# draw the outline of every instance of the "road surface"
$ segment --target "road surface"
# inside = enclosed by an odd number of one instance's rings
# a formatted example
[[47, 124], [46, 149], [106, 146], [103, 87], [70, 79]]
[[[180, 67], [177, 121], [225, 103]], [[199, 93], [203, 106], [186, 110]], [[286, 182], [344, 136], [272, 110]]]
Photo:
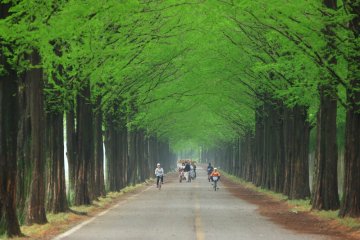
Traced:
[[218, 191], [213, 191], [204, 170], [199, 168], [196, 180], [190, 183], [186, 182], [179, 183], [176, 178], [166, 179], [161, 191], [154, 186], [150, 186], [143, 191], [120, 202], [116, 206], [55, 238], [56, 240], [65, 239], [126, 239], [167, 240], [171, 239], [192, 240], [205, 240], [219, 239], [228, 240], [233, 239], [256, 240], [300, 240], [309, 239], [314, 240], [327, 239], [321, 236], [301, 234], [284, 229], [257, 213], [256, 206], [248, 203], [232, 195], [220, 182]]

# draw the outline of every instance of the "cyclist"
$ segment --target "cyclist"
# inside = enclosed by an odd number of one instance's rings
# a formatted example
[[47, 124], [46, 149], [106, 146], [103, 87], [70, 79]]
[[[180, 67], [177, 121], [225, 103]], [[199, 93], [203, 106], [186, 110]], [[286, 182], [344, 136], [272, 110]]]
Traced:
[[194, 173], [194, 178], [196, 178], [196, 165], [194, 161], [192, 164], [192, 165]]
[[158, 188], [159, 184], [160, 179], [162, 184], [163, 184], [163, 178], [164, 172], [163, 168], [160, 165], [160, 163], [157, 163], [157, 166], [155, 170], [155, 175], [157, 179], [157, 186]]
[[214, 169], [211, 165], [211, 163], [209, 163], [207, 168], [208, 178], [209, 183], [211, 179], [210, 176]]
[[192, 181], [191, 180], [190, 177], [190, 173], [191, 167], [189, 161], [187, 161], [185, 162], [184, 173], [185, 177], [187, 181], [188, 182]]
[[216, 180], [220, 180], [220, 173], [217, 168], [214, 168], [213, 172], [210, 174], [211, 179], [213, 182], [213, 177], [215, 176], [219, 178]]

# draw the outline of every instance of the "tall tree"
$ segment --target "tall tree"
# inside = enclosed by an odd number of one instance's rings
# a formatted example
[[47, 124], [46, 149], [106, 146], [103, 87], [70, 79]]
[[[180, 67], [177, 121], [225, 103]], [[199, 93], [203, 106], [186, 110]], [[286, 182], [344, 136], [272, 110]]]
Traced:
[[87, 205], [91, 203], [91, 196], [89, 190], [89, 170], [90, 164], [94, 157], [93, 120], [92, 105], [90, 101], [91, 95], [90, 88], [90, 84], [88, 80], [84, 87], [79, 94], [77, 98], [77, 125], [77, 151], [76, 157], [75, 190], [75, 195], [74, 200], [75, 205]]
[[[317, 119], [317, 131], [316, 154], [312, 202], [312, 208], [315, 209], [331, 210], [338, 209], [340, 205], [338, 193], [337, 172], [337, 160], [338, 154], [336, 136], [337, 96], [337, 83], [333, 76], [326, 74], [324, 80], [319, 85], [320, 104]], [[334, 65], [336, 64], [334, 31], [328, 23], [323, 30], [324, 36], [327, 42], [327, 49], [323, 49], [326, 51], [325, 58], [329, 65]], [[337, 7], [337, 0], [324, 0], [323, 3], [327, 8], [336, 9]]]
[[359, 43], [360, 27], [360, 6], [357, 1], [345, 1], [345, 6], [353, 17], [349, 24], [349, 27], [351, 31], [351, 44], [352, 48], [350, 52], [349, 61], [349, 75], [350, 85], [348, 90], [347, 88], [347, 107], [346, 120], [345, 143], [345, 169], [343, 202], [339, 214], [341, 216], [360, 217], [360, 181], [359, 183], [360, 175], [360, 149], [359, 145], [360, 139], [360, 93], [359, 89], [360, 85], [360, 47]]
[[[0, 66], [6, 71], [0, 72], [0, 222], [5, 222], [7, 236], [12, 237], [21, 235], [16, 209], [16, 179], [17, 173], [16, 150], [18, 122], [17, 91], [18, 86], [17, 77], [15, 71], [11, 69], [2, 51], [0, 51]], [[9, 4], [0, 3], [0, 18], [6, 17], [9, 13], [8, 11], [10, 6]]]
[[55, 213], [64, 212], [68, 210], [68, 207], [66, 193], [65, 177], [64, 154], [64, 127], [63, 120], [64, 116], [62, 112], [56, 112], [52, 111], [47, 113], [47, 120], [46, 124], [47, 128], [47, 133], [48, 147], [47, 162], [49, 167], [48, 174], [49, 174], [48, 179], [47, 211]]
[[27, 71], [25, 75], [25, 79], [29, 84], [29, 89], [30, 95], [29, 100], [31, 120], [31, 160], [33, 163], [31, 187], [29, 198], [29, 203], [27, 211], [26, 220], [27, 224], [42, 224], [47, 222], [45, 207], [45, 147], [44, 149], [45, 141], [45, 134], [43, 126], [45, 126], [44, 101], [43, 96], [43, 72], [41, 68], [35, 67], [41, 63], [41, 59], [37, 50], [34, 50], [29, 56], [29, 60], [34, 68]]

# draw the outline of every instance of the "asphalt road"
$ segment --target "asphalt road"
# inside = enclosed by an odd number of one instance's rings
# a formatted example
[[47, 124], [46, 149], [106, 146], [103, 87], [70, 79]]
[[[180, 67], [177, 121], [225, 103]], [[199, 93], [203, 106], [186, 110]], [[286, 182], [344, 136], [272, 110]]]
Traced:
[[219, 182], [219, 190], [215, 192], [207, 180], [206, 172], [202, 169], [198, 169], [198, 177], [191, 183], [184, 182], [180, 183], [175, 179], [170, 180], [165, 178], [165, 183], [160, 191], [154, 186], [149, 187], [143, 191], [124, 200], [111, 209], [55, 238], [56, 240], [63, 239], [126, 239], [167, 240], [171, 239], [192, 240], [219, 239], [228, 240], [232, 239], [257, 240], [299, 240], [310, 239], [314, 240], [325, 239], [319, 236], [299, 234], [282, 228], [263, 217], [256, 212], [256, 206], [248, 203], [234, 196]]

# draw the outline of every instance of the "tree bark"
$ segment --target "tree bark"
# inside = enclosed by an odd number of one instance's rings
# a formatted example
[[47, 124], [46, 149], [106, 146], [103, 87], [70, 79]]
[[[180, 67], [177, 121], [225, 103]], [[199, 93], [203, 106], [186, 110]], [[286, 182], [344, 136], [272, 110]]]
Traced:
[[19, 120], [18, 125], [17, 148], [17, 163], [18, 167], [17, 176], [17, 208], [19, 213], [19, 217], [20, 223], [24, 223], [26, 217], [26, 213], [28, 206], [27, 198], [28, 198], [30, 191], [32, 175], [32, 170], [33, 166], [30, 158], [31, 146], [31, 129], [30, 106], [29, 107], [30, 98], [29, 100], [30, 93], [28, 85], [29, 83], [25, 81], [25, 77], [21, 77], [19, 80], [18, 94], [18, 100]]
[[[43, 73], [41, 68], [35, 68], [27, 71], [25, 81], [29, 83], [30, 95], [30, 99], [31, 131], [31, 160], [33, 163], [31, 189], [29, 199], [29, 204], [26, 219], [26, 223], [30, 225], [33, 224], [42, 224], [47, 223], [45, 208], [45, 185], [44, 181], [45, 155], [44, 143], [45, 139], [44, 131], [45, 121], [44, 111], [43, 90]], [[31, 63], [34, 67], [40, 63], [40, 57], [37, 51], [35, 49], [29, 57]]]
[[[317, 139], [314, 180], [314, 183], [312, 201], [312, 208], [320, 210], [333, 210], [338, 209], [340, 204], [339, 202], [337, 178], [337, 158], [336, 125], [337, 103], [337, 85], [332, 76], [323, 76], [326, 78], [323, 83], [319, 84], [320, 103], [317, 121]], [[335, 36], [331, 25], [327, 25], [323, 31], [325, 35], [327, 43], [326, 49], [323, 51], [327, 52], [334, 53], [336, 48], [335, 45]], [[324, 5], [328, 8], [333, 9], [337, 8], [337, 0], [323, 0]], [[326, 53], [325, 58], [329, 64], [334, 66], [336, 63], [336, 59], [333, 55]]]
[[360, 32], [360, 5], [354, 0], [352, 1], [346, 1], [349, 12], [355, 16], [350, 22], [349, 26], [353, 33], [353, 41], [352, 43], [355, 48], [350, 56], [349, 68], [350, 88], [347, 92], [347, 105], [345, 139], [345, 160], [344, 191], [342, 205], [339, 214], [342, 217], [348, 216], [353, 217], [360, 217], [360, 148], [360, 105], [359, 107], [360, 99], [360, 80], [359, 78], [360, 68], [359, 64], [360, 60], [360, 47], [358, 44]]
[[[17, 168], [16, 153], [18, 121], [17, 92], [18, 85], [16, 79], [16, 74], [6, 65], [6, 60], [0, 52], [0, 65], [4, 65], [8, 73], [4, 76], [0, 76], [0, 222], [5, 222], [7, 236], [10, 237], [21, 235], [19, 224], [16, 211], [16, 184]], [[1, 18], [7, 16], [9, 5], [0, 4], [0, 14]]]
[[317, 137], [316, 156], [314, 168], [315, 168], [314, 179], [312, 202], [312, 208], [320, 210], [334, 210], [339, 208], [338, 184], [337, 181], [337, 156], [336, 125], [337, 100], [334, 96], [336, 90], [327, 86], [320, 86], [320, 107], [317, 120]]
[[71, 107], [66, 114], [66, 153], [68, 164], [68, 173], [69, 185], [68, 196], [72, 201], [72, 197], [69, 197], [74, 195], [75, 191], [76, 171], [76, 161], [77, 155], [76, 151], [77, 141], [77, 135], [75, 127], [75, 113], [72, 105]]
[[90, 179], [88, 175], [89, 173], [90, 164], [94, 157], [93, 156], [94, 147], [93, 142], [93, 123], [92, 106], [90, 100], [90, 84], [88, 80], [84, 87], [80, 92], [77, 99], [77, 143], [76, 168], [75, 191], [75, 198], [74, 205], [87, 205], [91, 204], [91, 194], [89, 191], [89, 181]]
[[128, 134], [128, 166], [129, 166], [127, 174], [129, 176], [128, 180], [128, 184], [130, 185], [134, 185], [136, 184], [137, 164], [135, 156], [135, 149], [136, 135], [134, 131], [130, 131]]
[[292, 108], [284, 108], [284, 128], [283, 132], [284, 136], [285, 159], [284, 178], [283, 194], [287, 195], [291, 199], [304, 199], [310, 196], [309, 175], [309, 144], [310, 126], [307, 120], [307, 107], [301, 106], [295, 106]]
[[264, 156], [263, 154], [264, 150], [264, 140], [263, 142], [264, 134], [264, 129], [263, 116], [260, 115], [260, 111], [261, 112], [263, 107], [259, 107], [256, 109], [255, 116], [255, 170], [255, 179], [254, 183], [256, 186], [260, 186], [261, 184], [263, 164], [263, 160]]
[[101, 103], [101, 98], [98, 98], [97, 101], [97, 105], [96, 105], [98, 109], [95, 112], [94, 122], [94, 126], [95, 154], [94, 152], [95, 158], [95, 196], [97, 197], [106, 195], [105, 189], [104, 178], [104, 164], [103, 153], [104, 155], [103, 148], [103, 142], [102, 119], [102, 112], [100, 107]]
[[294, 116], [294, 132], [291, 136], [294, 138], [293, 145], [292, 144], [294, 156], [291, 160], [291, 165], [292, 169], [291, 184], [290, 188], [289, 199], [305, 199], [310, 196], [309, 175], [309, 144], [310, 126], [307, 120], [307, 108], [300, 106], [296, 106], [292, 109]]
[[48, 112], [47, 115], [47, 128], [48, 150], [48, 174], [49, 174], [47, 207], [47, 211], [54, 213], [65, 212], [68, 210], [68, 207], [66, 195], [65, 174], [64, 159], [64, 141], [63, 126], [64, 128], [63, 119], [63, 112]]

